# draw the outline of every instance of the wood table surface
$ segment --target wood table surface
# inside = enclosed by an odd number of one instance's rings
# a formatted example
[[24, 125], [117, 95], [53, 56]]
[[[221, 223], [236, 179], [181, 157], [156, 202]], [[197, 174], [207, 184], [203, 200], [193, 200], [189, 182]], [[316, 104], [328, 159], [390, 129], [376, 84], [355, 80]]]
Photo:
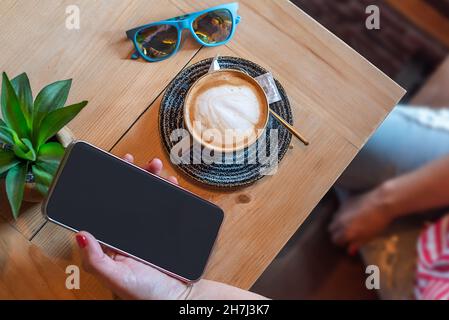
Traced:
[[[186, 34], [181, 50], [168, 60], [156, 63], [128, 59], [134, 48], [124, 35], [126, 29], [208, 7], [224, 1], [176, 1], [144, 0], [128, 1], [114, 0], [24, 1], [5, 0], [0, 3], [0, 67], [12, 77], [22, 72], [28, 73], [35, 94], [44, 84], [66, 78], [74, 78], [68, 103], [87, 99], [90, 103], [69, 126], [78, 138], [88, 141], [119, 156], [132, 152], [140, 166], [153, 157], [160, 157], [165, 163], [164, 175], [175, 174], [182, 186], [222, 207], [225, 213], [224, 224], [205, 274], [206, 278], [221, 281], [247, 289], [253, 284], [339, 176], [405, 92], [401, 88], [349, 47], [288, 1], [240, 1], [239, 15], [243, 16], [233, 39], [226, 45], [213, 48], [202, 47]], [[249, 59], [270, 70], [285, 88], [292, 106], [295, 127], [312, 142], [306, 147], [294, 139], [276, 174], [262, 179], [248, 187], [227, 191], [208, 188], [187, 178], [171, 163], [161, 144], [157, 118], [162, 94], [169, 83], [184, 67], [218, 53]], [[21, 216], [14, 222], [3, 195], [0, 210], [0, 298], [112, 298], [112, 294], [87, 273], [81, 272], [81, 289], [70, 293], [64, 287], [66, 265], [81, 264], [72, 233], [45, 220], [38, 204], [25, 204]], [[65, 29], [66, 5], [79, 5], [81, 18], [80, 30]]]

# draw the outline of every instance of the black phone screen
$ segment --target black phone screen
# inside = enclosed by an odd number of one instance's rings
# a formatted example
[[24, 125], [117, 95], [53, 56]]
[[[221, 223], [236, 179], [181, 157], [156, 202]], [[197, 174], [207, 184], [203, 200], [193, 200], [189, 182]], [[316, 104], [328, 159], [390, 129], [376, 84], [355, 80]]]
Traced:
[[200, 278], [204, 270], [223, 219], [223, 211], [215, 205], [193, 194], [84, 142], [78, 142], [72, 146], [61, 167], [44, 206], [44, 210], [50, 220], [76, 231], [88, 231], [102, 242], [182, 278], [188, 281], [194, 281]]

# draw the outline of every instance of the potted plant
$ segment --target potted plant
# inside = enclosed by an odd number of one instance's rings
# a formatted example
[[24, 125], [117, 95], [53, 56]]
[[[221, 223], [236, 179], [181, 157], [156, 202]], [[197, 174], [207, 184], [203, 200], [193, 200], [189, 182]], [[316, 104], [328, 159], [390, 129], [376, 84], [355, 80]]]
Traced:
[[71, 85], [71, 79], [52, 83], [44, 87], [38, 94], [34, 101], [28, 76], [24, 72], [10, 81], [7, 75], [4, 71], [2, 75], [1, 100], [0, 139], [0, 174], [4, 181], [7, 196], [14, 218], [18, 217], [22, 200], [36, 200], [36, 194], [40, 195], [39, 199], [46, 195], [49, 187], [65, 150], [61, 139], [64, 135], [59, 132], [69, 122], [86, 106], [87, 100], [68, 106], [64, 106], [66, 102]]

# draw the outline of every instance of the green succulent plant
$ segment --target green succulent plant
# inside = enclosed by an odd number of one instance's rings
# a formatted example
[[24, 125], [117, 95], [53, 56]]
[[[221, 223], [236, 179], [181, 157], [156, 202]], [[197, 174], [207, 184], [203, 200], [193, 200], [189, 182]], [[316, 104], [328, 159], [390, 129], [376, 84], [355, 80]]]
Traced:
[[65, 151], [63, 146], [55, 138], [56, 133], [75, 117], [86, 105], [86, 101], [67, 106], [65, 105], [71, 85], [72, 79], [54, 82], [46, 86], [39, 92], [34, 101], [28, 77], [24, 72], [10, 81], [7, 75], [4, 71], [2, 75], [1, 100], [1, 107], [2, 119], [0, 119], [0, 176], [4, 178], [7, 196], [14, 218], [18, 217], [23, 197], [26, 182], [34, 182], [35, 187], [41, 194], [45, 196], [62, 157]]

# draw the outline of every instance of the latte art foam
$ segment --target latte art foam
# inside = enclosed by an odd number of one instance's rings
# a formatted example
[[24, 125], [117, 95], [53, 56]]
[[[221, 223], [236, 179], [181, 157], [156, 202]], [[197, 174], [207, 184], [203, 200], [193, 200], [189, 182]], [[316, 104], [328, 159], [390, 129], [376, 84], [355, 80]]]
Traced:
[[190, 123], [192, 134], [205, 143], [217, 148], [230, 149], [239, 148], [253, 142], [260, 135], [259, 130], [263, 129], [267, 117], [266, 100], [262, 89], [247, 79], [246, 75], [230, 71], [224, 71], [214, 73], [199, 80], [186, 99], [187, 109], [186, 115]]
[[258, 98], [254, 92], [250, 88], [242, 86], [224, 85], [208, 89], [197, 97], [194, 118], [200, 119], [203, 129], [217, 129], [222, 133], [229, 129], [234, 129], [241, 134], [247, 132], [256, 131], [260, 116], [260, 110]]

